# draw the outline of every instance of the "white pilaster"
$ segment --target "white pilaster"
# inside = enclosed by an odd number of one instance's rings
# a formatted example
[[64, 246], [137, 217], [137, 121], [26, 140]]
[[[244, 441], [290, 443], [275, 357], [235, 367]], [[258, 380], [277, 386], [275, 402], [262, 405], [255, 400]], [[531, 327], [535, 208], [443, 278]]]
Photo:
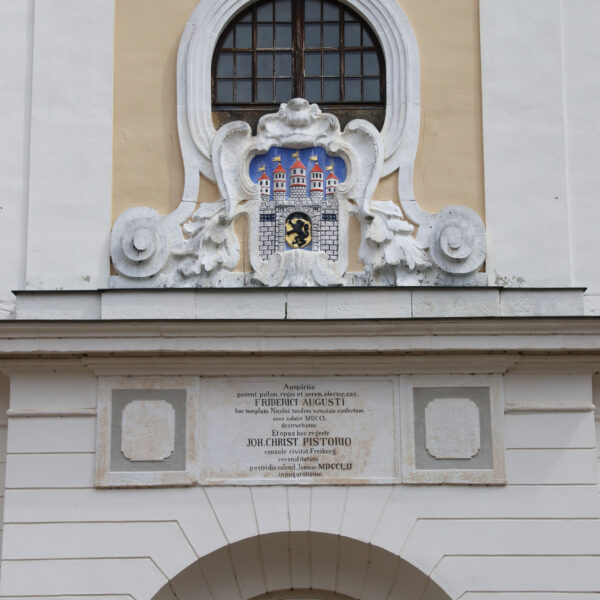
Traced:
[[490, 275], [490, 283], [511, 286], [563, 286], [572, 284], [569, 234], [570, 230], [567, 190], [565, 126], [563, 88], [561, 0], [480, 0], [486, 211], [488, 238], [487, 270]]
[[109, 254], [108, 242], [110, 233], [112, 162], [114, 29], [114, 0], [44, 0], [36, 2], [35, 13], [31, 139], [31, 158], [26, 283], [26, 289], [88, 289], [108, 286]]
[[571, 242], [574, 285], [587, 287], [587, 307], [589, 313], [600, 314], [600, 263], [595, 250], [598, 246], [598, 224], [600, 220], [600, 170], [597, 165], [600, 154], [600, 72], [600, 41], [597, 36], [600, 25], [600, 3], [595, 0], [562, 0], [565, 83], [567, 158], [570, 215], [571, 219]]
[[9, 318], [14, 314], [14, 297], [10, 291], [23, 286], [26, 236], [31, 92], [31, 58], [33, 38], [33, 0], [20, 0], [16, 2], [7, 1], [0, 3], [0, 71], [2, 78], [0, 89], [0, 130], [2, 134], [2, 143], [0, 147], [0, 257], [0, 319]]

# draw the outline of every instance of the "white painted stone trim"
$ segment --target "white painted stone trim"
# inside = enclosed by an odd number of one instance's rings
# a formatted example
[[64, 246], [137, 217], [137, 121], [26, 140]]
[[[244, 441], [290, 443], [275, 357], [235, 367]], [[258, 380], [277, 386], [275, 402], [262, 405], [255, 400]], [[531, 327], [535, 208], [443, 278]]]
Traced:
[[46, 409], [36, 408], [14, 408], [7, 411], [8, 418], [54, 418], [58, 417], [62, 418], [69, 417], [94, 417], [98, 414], [96, 408], [50, 408]]
[[[359, 13], [371, 26], [379, 38], [386, 61], [386, 118], [382, 132], [385, 146], [384, 177], [399, 168], [406, 198], [414, 198], [412, 191], [413, 168], [419, 138], [420, 116], [420, 67], [418, 45], [410, 23], [403, 10], [395, 0], [346, 0], [347, 4]], [[188, 191], [187, 174], [191, 185], [197, 178], [192, 169], [199, 170], [202, 175], [214, 181], [215, 175], [212, 167], [211, 148], [216, 132], [212, 121], [211, 70], [213, 53], [220, 34], [230, 20], [254, 0], [226, 0], [217, 3], [212, 0], [201, 0], [189, 19], [181, 41], [178, 60], [178, 96], [180, 136], [186, 169], [186, 196]]]
[[[410, 484], [438, 484], [442, 483], [480, 485], [506, 485], [506, 469], [504, 435], [504, 406], [502, 377], [498, 375], [433, 375], [431, 376], [418, 376], [401, 378], [401, 407], [402, 482]], [[416, 465], [415, 420], [413, 389], [425, 387], [445, 388], [488, 387], [490, 394], [490, 428], [493, 467], [489, 469], [459, 469], [455, 468], [443, 469], [418, 469]]]
[[575, 403], [557, 403], [547, 404], [542, 401], [538, 401], [532, 400], [531, 402], [521, 405], [507, 402], [505, 406], [505, 414], [526, 414], [549, 413], [583, 413], [594, 412], [595, 408], [594, 404], [585, 402]]
[[162, 356], [158, 357], [146, 356], [142, 358], [117, 356], [109, 357], [86, 358], [81, 361], [97, 375], [106, 376], [126, 375], [197, 376], [271, 376], [276, 375], [299, 376], [347, 376], [358, 375], [381, 376], [392, 373], [402, 375], [451, 373], [474, 374], [506, 373], [520, 357], [515, 354], [489, 354], [455, 353], [411, 356], [406, 354], [399, 358], [398, 354], [345, 354], [342, 360], [339, 356], [302, 356], [289, 349], [286, 354], [279, 356], [244, 356], [243, 360], [225, 360], [221, 357]]
[[[29, 355], [35, 362], [42, 355], [71, 357], [91, 353], [118, 356], [136, 355], [156, 352], [176, 354], [188, 353], [211, 357], [224, 353], [247, 356], [252, 353], [297, 356], [304, 351], [313, 356], [318, 353], [373, 354], [406, 354], [417, 353], [432, 356], [441, 353], [470, 352], [489, 356], [509, 354], [507, 360], [500, 360], [498, 368], [507, 369], [516, 353], [548, 353], [557, 357], [562, 372], [580, 372], [581, 350], [590, 356], [590, 362], [584, 366], [588, 372], [600, 372], [599, 358], [600, 346], [600, 320], [584, 318], [504, 320], [506, 319], [377, 320], [229, 321], [198, 320], [176, 321], [159, 320], [143, 322], [14, 322], [0, 322], [0, 358], [7, 359], [15, 358], [21, 367], [23, 355]], [[3, 360], [0, 369], [9, 371], [11, 360]], [[539, 365], [544, 372], [548, 366]]]
[[[98, 408], [96, 446], [96, 486], [101, 487], [122, 487], [187, 486], [197, 482], [197, 444], [199, 397], [199, 378], [186, 377], [101, 377], [98, 380]], [[185, 471], [111, 471], [112, 392], [117, 389], [134, 390], [169, 390], [186, 388]]]
[[19, 320], [74, 320], [229, 319], [234, 313], [237, 320], [282, 319], [375, 319], [480, 317], [582, 317], [583, 303], [583, 290], [574, 289], [552, 290], [504, 290], [495, 288], [423, 289], [425, 288], [378, 288], [354, 289], [313, 289], [309, 290], [285, 289], [253, 290], [245, 294], [238, 290], [182, 289], [177, 291], [132, 289], [62, 294], [54, 293], [18, 293], [17, 316]]
[[27, 240], [27, 216], [30, 143], [30, 133], [34, 0], [21, 0], [17, 2], [0, 2], [0, 21], [2, 32], [0, 43], [0, 71], [2, 75], [2, 89], [0, 93], [0, 111], [2, 122], [2, 135], [3, 143], [0, 149], [0, 202], [1, 206], [0, 231], [0, 253], [4, 258], [0, 263], [0, 319], [13, 319], [15, 315], [15, 299], [11, 291], [23, 287], [25, 275], [25, 260]]

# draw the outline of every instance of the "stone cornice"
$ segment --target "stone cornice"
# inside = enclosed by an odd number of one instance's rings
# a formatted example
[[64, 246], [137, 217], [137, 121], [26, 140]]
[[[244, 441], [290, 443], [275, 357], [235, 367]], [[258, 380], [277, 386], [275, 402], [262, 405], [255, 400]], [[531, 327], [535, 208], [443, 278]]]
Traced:
[[[350, 357], [367, 357], [379, 373], [394, 365], [394, 371], [412, 372], [414, 361], [419, 364], [444, 360], [455, 365], [451, 370], [480, 372], [489, 369], [480, 362], [498, 363], [493, 372], [502, 372], [517, 365], [524, 370], [564, 369], [595, 373], [600, 367], [600, 318], [592, 317], [551, 318], [493, 318], [346, 320], [326, 321], [311, 320], [219, 321], [0, 321], [0, 357], [7, 359], [63, 358], [78, 359], [83, 356], [145, 356], [154, 355], [179, 357], [181, 369], [196, 357], [215, 357], [215, 363], [239, 360], [251, 361], [258, 357], [288, 357], [293, 362], [311, 369], [335, 362], [348, 365]], [[74, 368], [76, 360], [63, 362], [65, 367]], [[331, 354], [338, 358], [326, 359]], [[548, 355], [555, 357], [549, 362]]]

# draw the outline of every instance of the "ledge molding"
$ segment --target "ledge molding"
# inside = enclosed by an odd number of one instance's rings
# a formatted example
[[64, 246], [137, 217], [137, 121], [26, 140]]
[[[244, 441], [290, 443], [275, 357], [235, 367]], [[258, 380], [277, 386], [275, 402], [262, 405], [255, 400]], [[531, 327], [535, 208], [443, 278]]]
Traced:
[[7, 410], [7, 415], [9, 419], [34, 418], [54, 418], [77, 417], [95, 417], [97, 413], [96, 408], [15, 408]]

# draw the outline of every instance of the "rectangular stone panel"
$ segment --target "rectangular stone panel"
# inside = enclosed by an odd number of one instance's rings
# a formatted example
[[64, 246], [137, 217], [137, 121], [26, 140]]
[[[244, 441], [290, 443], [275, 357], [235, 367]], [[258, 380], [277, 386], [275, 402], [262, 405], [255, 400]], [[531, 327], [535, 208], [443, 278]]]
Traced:
[[200, 478], [203, 483], [251, 484], [272, 483], [315, 484], [390, 483], [399, 479], [399, 447], [394, 381], [390, 379], [358, 378], [268, 378], [208, 379], [201, 383], [200, 456]]
[[447, 483], [456, 484], [506, 484], [504, 436], [504, 412], [501, 379], [497, 376], [468, 376], [448, 375], [444, 376], [419, 376], [404, 378], [401, 386], [402, 454], [402, 479], [404, 483], [423, 484]]
[[198, 378], [168, 377], [102, 377], [99, 383], [96, 462], [96, 485], [100, 487], [132, 487], [188, 485], [196, 482], [196, 441], [197, 423], [196, 414], [198, 403], [197, 390]]
[[441, 484], [501, 484], [506, 483], [502, 383], [501, 376], [431, 376], [371, 377], [166, 377], [100, 377], [99, 386], [96, 450], [96, 485], [100, 487], [141, 487], [183, 485], [306, 485]]

